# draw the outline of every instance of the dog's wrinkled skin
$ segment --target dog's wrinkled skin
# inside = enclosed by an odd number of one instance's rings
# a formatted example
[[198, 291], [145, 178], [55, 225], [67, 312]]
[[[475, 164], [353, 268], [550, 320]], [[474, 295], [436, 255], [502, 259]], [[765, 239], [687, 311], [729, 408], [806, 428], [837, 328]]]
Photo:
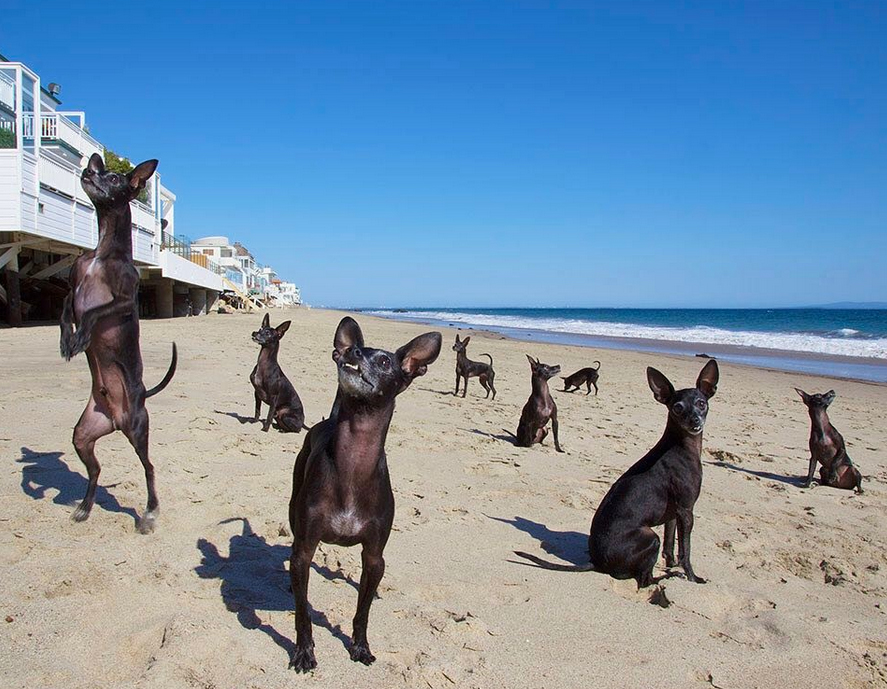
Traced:
[[490, 363], [471, 361], [467, 356], [467, 347], [470, 341], [470, 336], [461, 341], [457, 333], [455, 342], [452, 348], [456, 353], [456, 385], [454, 396], [458, 395], [460, 379], [464, 379], [464, 387], [462, 397], [466, 397], [469, 377], [478, 377], [482, 386], [486, 391], [486, 399], [492, 392], [492, 397], [495, 401], [496, 391], [494, 384], [495, 373], [493, 369], [493, 360], [490, 354], [480, 354], [490, 359]]
[[[619, 579], [635, 578], [639, 588], [653, 584], [653, 570], [659, 554], [660, 538], [651, 528], [665, 523], [664, 557], [669, 568], [680, 563], [689, 581], [704, 583], [694, 572], [691, 563], [690, 539], [694, 521], [693, 510], [701, 490], [702, 478], [701, 455], [704, 425], [707, 417], [709, 401], [715, 394], [719, 377], [718, 363], [713, 360], [707, 363], [700, 373], [695, 387], [676, 391], [668, 379], [656, 369], [647, 368], [648, 382], [656, 400], [668, 408], [668, 416], [665, 430], [659, 442], [616, 481], [605, 496], [593, 518], [589, 540], [589, 554], [593, 569]], [[675, 530], [679, 541], [678, 561], [674, 556]]]
[[517, 446], [529, 447], [536, 443], [542, 443], [548, 433], [547, 425], [550, 420], [555, 447], [558, 452], [563, 452], [559, 442], [559, 430], [557, 414], [557, 407], [550, 393], [548, 381], [560, 372], [560, 365], [551, 366], [542, 363], [538, 360], [526, 355], [531, 367], [531, 378], [532, 392], [523, 408], [515, 437]]
[[303, 406], [295, 389], [280, 367], [277, 359], [280, 341], [289, 328], [292, 321], [285, 321], [273, 329], [270, 325], [270, 317], [267, 313], [263, 319], [261, 328], [252, 333], [252, 339], [261, 346], [257, 362], [250, 376], [250, 380], [254, 388], [255, 404], [254, 420], [259, 422], [262, 402], [269, 405], [267, 417], [261, 430], [267, 432], [275, 420], [281, 432], [300, 432], [305, 426], [304, 422], [305, 418]]
[[144, 399], [159, 392], [169, 383], [175, 371], [177, 357], [175, 343], [169, 369], [162, 382], [147, 392], [142, 381], [143, 369], [139, 345], [139, 325], [137, 299], [139, 275], [133, 263], [130, 201], [136, 198], [156, 169], [157, 160], [143, 162], [126, 175], [106, 171], [101, 156], [94, 153], [81, 177], [81, 184], [97, 210], [99, 229], [99, 241], [96, 249], [80, 255], [70, 271], [71, 291], [65, 299], [61, 323], [60, 352], [67, 361], [85, 351], [92, 378], [91, 396], [74, 430], [73, 442], [78, 455], [86, 467], [89, 480], [86, 495], [72, 516], [76, 522], [87, 519], [93, 506], [100, 469], [94, 450], [95, 441], [115, 430], [123, 431], [144, 466], [148, 496], [146, 511], [138, 523], [139, 532], [147, 533], [153, 530], [159, 509], [154, 480], [154, 469], [148, 457], [149, 421]]
[[832, 389], [826, 393], [810, 395], [796, 387], [795, 389], [808, 409], [811, 421], [811, 432], [809, 441], [810, 457], [808, 474], [804, 487], [810, 488], [814, 485], [813, 480], [817, 464], [821, 464], [820, 473], [820, 484], [836, 488], [855, 490], [862, 494], [862, 475], [854, 465], [847, 454], [844, 439], [829, 421], [827, 410], [837, 395]]
[[319, 541], [346, 546], [362, 545], [362, 569], [350, 651], [351, 660], [368, 665], [375, 661], [367, 640], [367, 626], [370, 607], [385, 568], [383, 553], [393, 524], [394, 504], [385, 451], [385, 442], [395, 406], [395, 399], [438, 357], [442, 341], [440, 333], [433, 332], [418, 336], [393, 353], [366, 347], [360, 327], [351, 317], [345, 317], [339, 324], [334, 339], [333, 359], [336, 363], [339, 381], [336, 399], [330, 417], [312, 427], [295, 462], [289, 518], [294, 540], [290, 562], [290, 575], [295, 604], [296, 645], [289, 666], [301, 673], [317, 667], [307, 595], [310, 566]]
[[567, 377], [563, 377], [564, 383], [564, 392], [574, 392], [580, 389], [581, 385], [586, 385], [587, 389], [586, 396], [590, 393], [593, 385], [596, 397], [598, 393], [597, 382], [599, 378], [600, 362], [596, 360], [594, 362], [598, 366], [583, 368], [579, 370]]

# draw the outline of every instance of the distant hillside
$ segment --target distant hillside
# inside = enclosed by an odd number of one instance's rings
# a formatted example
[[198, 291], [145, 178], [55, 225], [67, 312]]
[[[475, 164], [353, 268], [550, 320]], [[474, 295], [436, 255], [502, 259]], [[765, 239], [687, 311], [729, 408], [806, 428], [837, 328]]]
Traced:
[[887, 309], [887, 302], [839, 302], [813, 306], [809, 308], [828, 309], [863, 309], [882, 310]]

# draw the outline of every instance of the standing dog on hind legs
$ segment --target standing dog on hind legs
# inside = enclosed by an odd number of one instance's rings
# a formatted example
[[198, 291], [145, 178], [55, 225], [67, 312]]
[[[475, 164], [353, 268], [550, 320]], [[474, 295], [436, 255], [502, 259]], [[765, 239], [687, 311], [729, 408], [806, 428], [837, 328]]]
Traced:
[[466, 396], [469, 378], [477, 376], [482, 386], [486, 391], [486, 398], [489, 398], [491, 392], [494, 401], [496, 396], [494, 381], [495, 373], [493, 369], [493, 360], [491, 355], [485, 353], [480, 356], [487, 356], [490, 360], [489, 364], [469, 360], [467, 356], [467, 346], [470, 341], [470, 336], [462, 340], [456, 333], [456, 339], [452, 348], [456, 353], [456, 388], [453, 396], [458, 395], [460, 379], [464, 379], [463, 399]]
[[383, 554], [393, 523], [394, 503], [385, 453], [385, 443], [397, 396], [438, 357], [442, 342], [440, 333], [432, 332], [418, 336], [393, 353], [366, 347], [359, 325], [351, 317], [344, 317], [335, 332], [333, 357], [338, 369], [338, 390], [330, 417], [310, 428], [294, 466], [289, 518], [294, 540], [290, 562], [290, 574], [295, 606], [296, 645], [289, 666], [299, 672], [306, 672], [317, 666], [307, 596], [309, 572], [316, 548], [321, 541], [344, 546], [362, 545], [362, 567], [350, 654], [352, 660], [368, 665], [375, 661], [367, 642], [367, 629], [370, 606], [385, 569]]
[[146, 391], [142, 378], [143, 370], [139, 344], [138, 292], [139, 274], [133, 263], [130, 201], [136, 198], [156, 169], [158, 160], [144, 161], [126, 175], [107, 171], [100, 155], [93, 154], [81, 176], [81, 185], [97, 210], [99, 239], [96, 249], [82, 254], [72, 266], [69, 280], [72, 289], [65, 299], [61, 321], [60, 352], [66, 360], [85, 351], [92, 378], [91, 396], [73, 432], [74, 446], [88, 473], [88, 485], [86, 495], [71, 517], [77, 522], [87, 519], [93, 506], [100, 469], [94, 450], [95, 441], [120, 429], [132, 445], [144, 467], [148, 496], [146, 511], [138, 523], [140, 533], [152, 532], [159, 510], [159, 502], [155, 491], [154, 472], [148, 453], [149, 420], [144, 400], [164, 389], [173, 377], [177, 361], [176, 347], [173, 342], [171, 365], [158, 386]]

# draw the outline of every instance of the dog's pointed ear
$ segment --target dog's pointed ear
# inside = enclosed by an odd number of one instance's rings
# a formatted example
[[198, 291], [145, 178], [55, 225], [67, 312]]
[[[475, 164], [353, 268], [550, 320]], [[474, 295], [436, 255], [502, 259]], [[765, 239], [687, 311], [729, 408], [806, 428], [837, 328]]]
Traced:
[[148, 180], [154, 173], [159, 162], [157, 159], [151, 159], [138, 164], [128, 175], [129, 183], [132, 188], [140, 190], [145, 188]]
[[427, 366], [434, 362], [439, 355], [442, 344], [442, 335], [438, 332], [429, 332], [415, 338], [397, 350], [396, 357], [401, 363], [401, 367], [410, 382], [415, 377], [423, 375], [427, 372]]
[[455, 337], [455, 341], [456, 343], [460, 343], [460, 337], [458, 333], [457, 333]]
[[524, 355], [526, 356], [530, 364], [532, 370], [535, 370], [537, 363], [538, 362], [534, 361], [533, 357], [528, 354]]
[[87, 167], [92, 173], [99, 174], [104, 172], [105, 168], [104, 161], [101, 155], [97, 153], [93, 153], [90, 157]]
[[462, 344], [467, 346], [471, 338], [470, 335], [462, 340]]
[[717, 385], [719, 378], [719, 369], [716, 360], [710, 359], [701, 371], [697, 379], [696, 384], [697, 389], [708, 399], [714, 396], [717, 390]]
[[823, 399], [826, 405], [828, 406], [833, 402], [836, 397], [836, 392], [832, 389], [823, 395]]
[[262, 321], [262, 327], [270, 327], [270, 314], [266, 312], [266, 313]]
[[647, 378], [649, 386], [654, 395], [654, 398], [661, 403], [668, 404], [675, 391], [673, 386], [666, 376], [656, 369], [648, 366], [647, 371]]
[[278, 325], [275, 329], [278, 334], [278, 338], [282, 338], [289, 328], [292, 322], [288, 320]]
[[804, 403], [807, 404], [809, 400], [809, 395], [805, 392], [802, 390], [798, 388], [794, 388], [795, 390], [799, 395]]
[[360, 348], [364, 347], [364, 342], [362, 332], [360, 327], [354, 319], [349, 316], [345, 316], [340, 322], [337, 328], [334, 338], [334, 350], [332, 356], [334, 361], [338, 361], [339, 357], [346, 351], [353, 346]]

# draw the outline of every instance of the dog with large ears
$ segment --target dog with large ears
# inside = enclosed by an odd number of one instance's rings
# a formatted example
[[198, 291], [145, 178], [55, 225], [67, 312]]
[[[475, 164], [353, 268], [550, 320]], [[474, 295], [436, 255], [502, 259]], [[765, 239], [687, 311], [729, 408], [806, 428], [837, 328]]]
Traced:
[[834, 401], [836, 394], [834, 389], [822, 394], [808, 394], [801, 389], [795, 388], [808, 410], [811, 421], [811, 431], [809, 440], [810, 456], [808, 475], [804, 487], [813, 487], [813, 479], [817, 463], [821, 464], [820, 473], [820, 484], [836, 488], [854, 490], [862, 494], [862, 475], [853, 464], [846, 451], [846, 446], [843, 437], [831, 423], [827, 413], [828, 406]]
[[175, 373], [177, 354], [174, 342], [170, 367], [161, 382], [150, 390], [145, 390], [139, 343], [138, 290], [139, 274], [133, 263], [131, 202], [143, 190], [158, 165], [158, 160], [144, 161], [127, 174], [106, 171], [101, 155], [93, 154], [81, 176], [81, 185], [97, 210], [99, 239], [96, 249], [82, 254], [72, 266], [69, 278], [71, 289], [64, 302], [61, 323], [60, 352], [67, 361], [85, 351], [92, 378], [90, 398], [74, 430], [73, 442], [78, 455], [86, 467], [89, 479], [86, 495], [72, 516], [76, 522], [87, 519], [93, 506], [100, 469], [94, 450], [95, 441], [120, 429], [134, 448], [144, 467], [148, 496], [146, 512], [138, 523], [139, 532], [146, 533], [153, 530], [159, 507], [154, 481], [154, 469], [148, 457], [149, 422], [144, 400], [165, 388]]
[[664, 555], [667, 567], [675, 566], [674, 547], [676, 530], [679, 543], [678, 561], [690, 582], [705, 583], [694, 573], [691, 563], [690, 539], [694, 521], [693, 510], [701, 490], [702, 478], [701, 450], [703, 428], [707, 417], [709, 401], [715, 394], [719, 377], [718, 363], [711, 359], [700, 372], [695, 387], [677, 391], [665, 375], [653, 368], [647, 368], [648, 383], [656, 400], [667, 407], [668, 414], [665, 431], [657, 444], [615, 482], [603, 499], [593, 518], [589, 540], [589, 554], [593, 569], [620, 579], [635, 578], [639, 588], [653, 584], [653, 570], [659, 554], [660, 538], [651, 528], [665, 523]]
[[295, 609], [296, 644], [289, 666], [301, 673], [317, 667], [307, 595], [309, 573], [315, 551], [320, 541], [345, 546], [362, 545], [362, 567], [350, 654], [352, 660], [368, 665], [375, 661], [366, 638], [369, 610], [385, 568], [383, 553], [394, 519], [394, 499], [388, 472], [385, 444], [397, 397], [438, 358], [442, 342], [441, 333], [431, 332], [418, 336], [393, 353], [365, 346], [361, 330], [354, 318], [344, 317], [336, 330], [332, 357], [337, 366], [338, 384], [336, 397], [330, 417], [312, 427], [295, 462], [289, 516], [293, 539], [290, 573]]
[[252, 339], [261, 346], [257, 362], [250, 376], [250, 380], [254, 388], [255, 408], [254, 421], [260, 421], [261, 405], [264, 401], [269, 407], [267, 417], [261, 430], [267, 432], [275, 420], [281, 432], [299, 432], [306, 427], [304, 423], [305, 417], [303, 406], [298, 394], [278, 363], [279, 343], [289, 328], [292, 321], [285, 321], [273, 329], [270, 325], [270, 315], [266, 312], [260, 329], [252, 333]]
[[536, 443], [541, 443], [548, 434], [547, 424], [551, 422], [554, 444], [557, 452], [564, 452], [559, 441], [559, 428], [556, 404], [551, 396], [548, 381], [560, 372], [560, 366], [541, 363], [538, 358], [534, 359], [530, 355], [526, 355], [531, 367], [531, 393], [522, 410], [517, 430], [514, 436], [516, 445], [522, 447], [530, 447]]

